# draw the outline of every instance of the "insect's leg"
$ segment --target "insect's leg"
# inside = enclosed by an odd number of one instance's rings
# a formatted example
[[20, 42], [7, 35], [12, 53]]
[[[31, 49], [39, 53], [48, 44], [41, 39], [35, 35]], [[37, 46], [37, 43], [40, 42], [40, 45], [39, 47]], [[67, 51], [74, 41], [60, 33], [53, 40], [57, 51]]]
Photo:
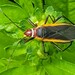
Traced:
[[42, 41], [42, 46], [44, 54], [45, 52], [45, 50], [44, 41]]
[[[24, 44], [34, 39], [35, 38], [30, 38], [28, 39], [24, 37], [25, 38], [22, 38], [18, 41], [17, 46], [20, 42], [21, 44], [22, 39], [24, 42]], [[15, 50], [14, 50], [11, 56], [12, 56]]]
[[19, 43], [19, 41], [18, 41], [15, 46], [13, 50], [8, 59], [7, 70], [9, 68], [12, 57]]
[[49, 54], [45, 49], [44, 41], [42, 41], [42, 45], [43, 51], [45, 54], [49, 55]]
[[25, 37], [21, 39], [17, 42], [17, 43], [15, 47], [10, 56], [8, 59], [8, 63], [7, 68], [8, 68], [12, 57], [19, 43], [20, 45], [21, 41], [24, 41], [26, 43], [34, 39], [35, 38], [31, 38], [27, 39]]
[[30, 19], [26, 20], [34, 27], [37, 27], [37, 24], [34, 24]]
[[53, 42], [50, 43], [55, 46], [59, 51], [63, 51], [63, 49], [61, 49], [58, 45]]
[[53, 20], [53, 24], [55, 20], [55, 18], [52, 14]]
[[58, 45], [53, 42], [50, 43], [52, 44], [60, 51], [64, 51], [70, 47], [72, 45], [73, 41], [71, 41], [69, 45], [64, 49], [60, 48]]
[[56, 19], [55, 19], [54, 23], [60, 19], [63, 18], [65, 19], [74, 25], [75, 24], [68, 19], [68, 18], [63, 15], [61, 16], [60, 16]]
[[62, 51], [64, 51], [70, 47], [72, 45], [73, 41], [71, 41], [69, 45]]
[[1, 8], [0, 7], [0, 11], [4, 14], [4, 16], [10, 20], [14, 25], [22, 31], [24, 31], [16, 24], [14, 23], [16, 22], [14, 22], [3, 12]]
[[[50, 15], [49, 15], [46, 17], [46, 20], [45, 20], [44, 24], [46, 24], [49, 18], [49, 16], [52, 21], [54, 23], [55, 20], [54, 16], [51, 17]], [[53, 17], [53, 18], [52, 17]], [[54, 18], [54, 19], [53, 18]]]
[[18, 42], [21, 43], [19, 42], [24, 41], [24, 44], [34, 39], [34, 37], [28, 39], [24, 37], [25, 38], [23, 38]]

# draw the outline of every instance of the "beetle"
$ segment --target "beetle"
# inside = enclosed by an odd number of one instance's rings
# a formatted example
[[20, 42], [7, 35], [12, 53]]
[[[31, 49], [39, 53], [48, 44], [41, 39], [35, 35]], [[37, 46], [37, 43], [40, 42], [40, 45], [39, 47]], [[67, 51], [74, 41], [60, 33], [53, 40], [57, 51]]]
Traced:
[[[31, 37], [30, 40], [34, 39], [34, 38], [42, 41], [42, 45], [45, 52], [44, 43], [46, 41], [51, 42], [51, 44], [52, 44], [56, 47], [59, 49], [57, 50], [64, 51], [69, 48], [72, 44], [72, 43], [75, 38], [75, 34], [74, 31], [75, 33], [75, 28], [74, 23], [73, 23], [68, 19], [64, 16], [60, 16], [56, 19], [53, 20], [50, 15], [48, 15], [43, 25], [41, 26], [37, 26], [30, 20], [29, 19], [30, 24], [35, 28], [30, 29], [25, 31], [24, 34], [25, 35], [28, 37]], [[65, 49], [61, 49], [58, 45], [55, 44], [55, 42], [62, 43], [70, 43]], [[60, 24], [56, 23], [59, 19], [62, 19], [60, 18], [64, 18], [70, 22], [72, 24], [64, 23], [58, 23]], [[54, 24], [46, 24], [48, 20], [49, 16], [50, 17], [53, 23]]]
[[[31, 29], [29, 29], [24, 32], [24, 34], [26, 37], [30, 37], [27, 39], [26, 40], [25, 37], [20, 40], [25, 39], [25, 42], [25, 43], [31, 41], [29, 40], [37, 39], [42, 41], [42, 46], [45, 53], [45, 48], [44, 43], [45, 41], [49, 42], [55, 46], [59, 51], [64, 51], [69, 48], [72, 44], [72, 43], [75, 39], [75, 28], [74, 23], [72, 23], [69, 19], [64, 16], [59, 16], [59, 17], [55, 19], [53, 15], [52, 18], [49, 14], [46, 18], [46, 19], [43, 25], [42, 26], [38, 26], [35, 24], [29, 19], [28, 18], [28, 22], [34, 27]], [[55, 45], [56, 42], [61, 43], [71, 43], [64, 49], [60, 48], [56, 43]], [[62, 18], [63, 18], [70, 22], [70, 24], [66, 23], [56, 23], [57, 21], [61, 19]], [[21, 30], [22, 30], [19, 26], [14, 23], [6, 14], [2, 11], [3, 14], [17, 27]], [[50, 20], [51, 19], [53, 23], [51, 24], [46, 24], [49, 18], [50, 16]]]

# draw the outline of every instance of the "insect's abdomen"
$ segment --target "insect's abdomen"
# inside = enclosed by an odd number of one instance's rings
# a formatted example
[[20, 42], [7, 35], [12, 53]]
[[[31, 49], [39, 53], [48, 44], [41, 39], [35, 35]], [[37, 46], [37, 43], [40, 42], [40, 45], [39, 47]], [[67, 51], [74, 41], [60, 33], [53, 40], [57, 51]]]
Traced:
[[39, 38], [48, 39], [56, 39], [59, 40], [57, 39], [64, 40], [71, 40], [75, 39], [75, 26], [69, 25], [62, 25], [60, 26], [51, 26], [39, 27], [37, 30], [37, 35]]

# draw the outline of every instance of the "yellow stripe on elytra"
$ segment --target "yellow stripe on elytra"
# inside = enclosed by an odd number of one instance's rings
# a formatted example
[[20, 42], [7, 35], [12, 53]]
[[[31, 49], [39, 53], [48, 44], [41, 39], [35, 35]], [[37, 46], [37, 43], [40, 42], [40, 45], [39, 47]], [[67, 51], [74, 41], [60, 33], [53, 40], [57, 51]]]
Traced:
[[38, 25], [37, 28], [43, 26], [57, 26], [66, 25], [70, 25], [72, 24], [64, 23], [53, 23], [47, 24], [49, 23], [46, 24], [45, 25], [43, 20], [36, 25]]
[[61, 23], [56, 23], [52, 24], [45, 24], [41, 26], [58, 26], [65, 25], [69, 25], [71, 24]]
[[66, 40], [56, 39], [51, 38], [51, 39], [44, 38], [43, 40], [43, 38], [35, 37], [35, 39], [42, 40], [43, 41], [54, 42], [62, 42], [63, 43], [70, 42], [70, 40]]

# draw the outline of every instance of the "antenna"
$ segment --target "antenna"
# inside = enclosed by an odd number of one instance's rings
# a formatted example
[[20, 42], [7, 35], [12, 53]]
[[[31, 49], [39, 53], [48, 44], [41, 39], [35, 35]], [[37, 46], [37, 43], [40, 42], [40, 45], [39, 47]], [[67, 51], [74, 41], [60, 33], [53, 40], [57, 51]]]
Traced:
[[16, 24], [4, 13], [0, 7], [0, 12], [2, 12], [5, 16], [7, 18], [18, 28], [23, 32], [23, 30]]

